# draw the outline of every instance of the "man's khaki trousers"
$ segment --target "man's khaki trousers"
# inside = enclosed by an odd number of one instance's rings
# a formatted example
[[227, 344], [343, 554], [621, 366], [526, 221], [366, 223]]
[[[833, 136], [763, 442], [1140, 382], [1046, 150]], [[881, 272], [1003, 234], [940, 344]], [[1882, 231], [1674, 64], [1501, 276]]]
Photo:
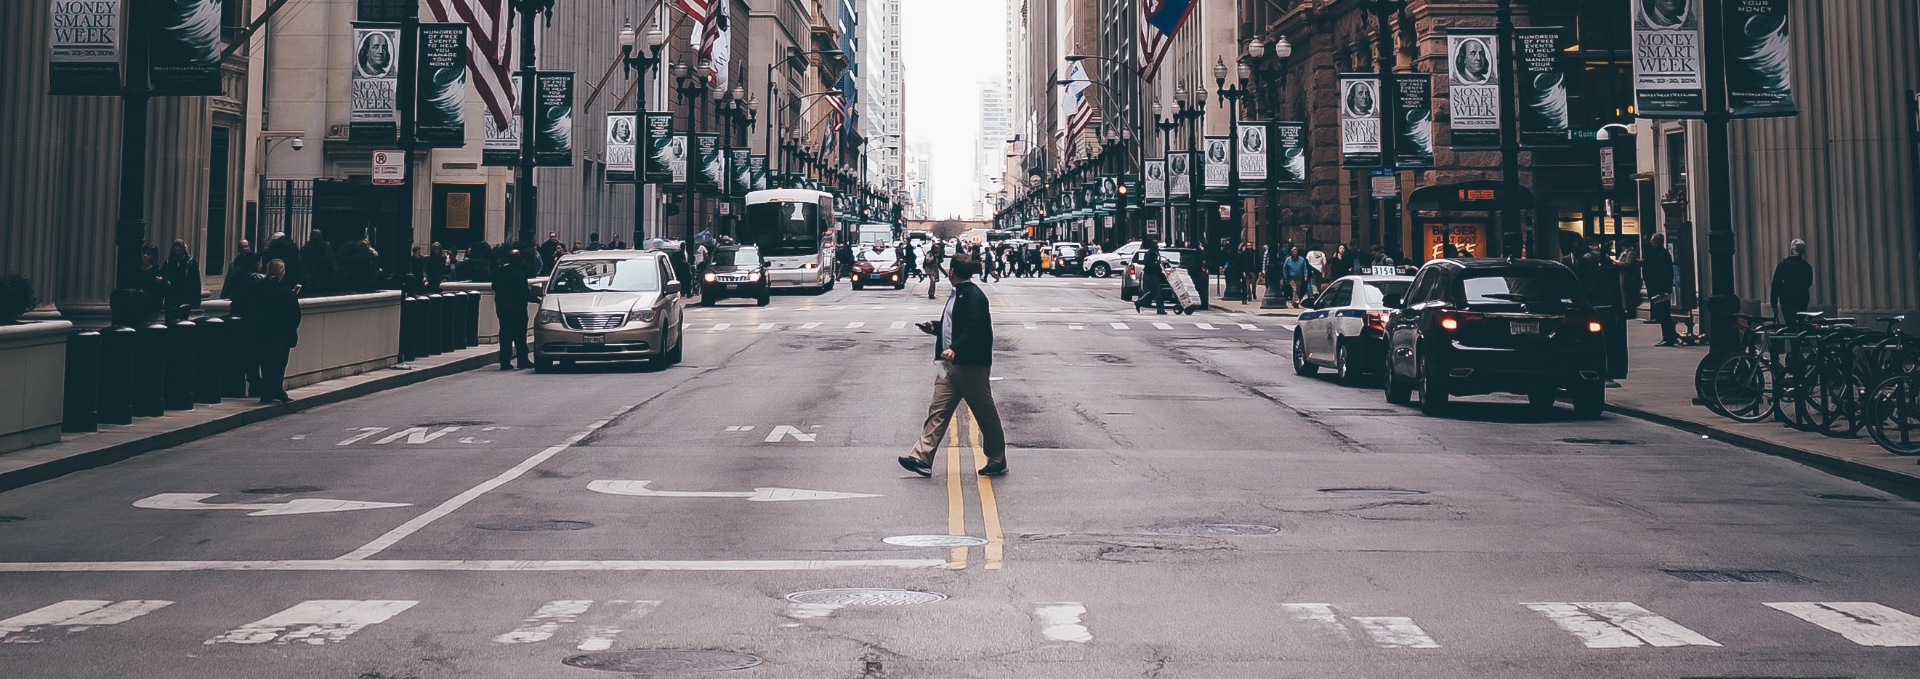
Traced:
[[955, 411], [962, 401], [967, 405], [982, 435], [979, 445], [989, 464], [1005, 464], [1005, 444], [1004, 433], [991, 390], [991, 366], [953, 364], [942, 376], [936, 378], [933, 396], [925, 422], [922, 436], [911, 453], [917, 458], [931, 464], [938, 448], [946, 436]]

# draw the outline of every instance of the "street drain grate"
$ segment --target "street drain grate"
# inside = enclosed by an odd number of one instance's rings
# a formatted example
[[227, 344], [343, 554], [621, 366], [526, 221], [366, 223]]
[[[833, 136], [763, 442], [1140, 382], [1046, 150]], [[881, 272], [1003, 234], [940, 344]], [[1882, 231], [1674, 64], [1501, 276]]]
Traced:
[[525, 532], [548, 531], [568, 531], [581, 530], [594, 527], [592, 523], [580, 521], [562, 520], [508, 520], [481, 524], [475, 526], [481, 530], [498, 531]]
[[1744, 583], [1809, 583], [1813, 581], [1786, 571], [1774, 570], [1686, 570], [1662, 569], [1666, 574], [1691, 582]]
[[562, 660], [566, 665], [584, 669], [647, 675], [656, 674], [693, 673], [750, 669], [763, 663], [759, 657], [748, 654], [711, 650], [643, 649], [582, 654]]
[[911, 547], [965, 547], [983, 545], [988, 541], [981, 538], [970, 536], [936, 535], [908, 535], [884, 538], [883, 542], [891, 545]]
[[1852, 502], [1865, 502], [1878, 503], [1887, 502], [1886, 498], [1858, 495], [1829, 493], [1827, 494], [1817, 494], [1812, 497], [1819, 499]]
[[789, 594], [785, 598], [792, 603], [844, 606], [898, 606], [934, 603], [947, 599], [945, 595], [931, 592], [880, 588], [842, 588], [805, 591]]
[[1357, 487], [1353, 488], [1331, 488], [1319, 489], [1317, 492], [1341, 495], [1412, 495], [1427, 494], [1429, 491], [1392, 488], [1378, 488]]
[[275, 495], [319, 492], [325, 489], [317, 486], [296, 485], [275, 486], [245, 489], [239, 492], [244, 494], [257, 495]]
[[1621, 446], [1638, 445], [1637, 441], [1622, 439], [1594, 438], [1563, 438], [1558, 440], [1563, 443], [1579, 445]]
[[1162, 527], [1151, 529], [1154, 533], [1174, 535], [1203, 536], [1249, 536], [1270, 535], [1279, 533], [1280, 529], [1272, 526], [1252, 524], [1198, 524]]

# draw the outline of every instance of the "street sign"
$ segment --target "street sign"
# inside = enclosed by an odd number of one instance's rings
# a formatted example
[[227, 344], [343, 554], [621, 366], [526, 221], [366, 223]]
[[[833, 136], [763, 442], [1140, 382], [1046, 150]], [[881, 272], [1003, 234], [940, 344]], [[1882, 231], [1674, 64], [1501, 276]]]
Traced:
[[405, 174], [405, 154], [400, 151], [375, 151], [373, 155], [372, 168], [372, 183], [377, 186], [398, 186], [404, 184]]
[[705, 492], [661, 491], [648, 488], [650, 481], [599, 480], [589, 483], [589, 490], [606, 494], [647, 497], [692, 498], [730, 498], [745, 499], [751, 502], [774, 502], [851, 499], [883, 497], [875, 494], [846, 493], [780, 488], [757, 488], [750, 492]]
[[1616, 181], [1615, 152], [1611, 146], [1601, 146], [1600, 151], [1600, 173], [1603, 189], [1610, 191], [1615, 189]]
[[1396, 200], [1399, 196], [1399, 178], [1395, 168], [1378, 167], [1371, 169], [1371, 189], [1372, 197], [1377, 200]]
[[207, 504], [202, 501], [215, 497], [217, 493], [163, 493], [133, 502], [135, 507], [147, 509], [200, 511], [211, 510], [234, 510], [249, 511], [248, 516], [280, 516], [351, 511], [358, 510], [410, 506], [404, 503], [369, 502], [312, 498], [301, 498], [282, 503], [222, 504]]
[[1570, 140], [1575, 141], [1597, 141], [1598, 137], [1598, 129], [1574, 128], [1569, 131]]

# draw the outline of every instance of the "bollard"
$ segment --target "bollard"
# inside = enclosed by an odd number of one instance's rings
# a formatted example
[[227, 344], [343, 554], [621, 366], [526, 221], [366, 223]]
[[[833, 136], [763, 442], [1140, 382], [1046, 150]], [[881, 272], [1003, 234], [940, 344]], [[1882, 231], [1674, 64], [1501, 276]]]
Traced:
[[462, 290], [452, 293], [454, 314], [456, 319], [452, 329], [452, 343], [456, 349], [464, 349], [469, 346], [466, 339], [467, 335], [466, 329], [469, 323], [469, 318], [467, 298], [470, 294]]
[[411, 298], [415, 303], [412, 316], [403, 321], [411, 324], [410, 341], [412, 356], [416, 359], [422, 358], [428, 355], [428, 345], [426, 324], [427, 316], [428, 299], [423, 295], [416, 295]]
[[1606, 344], [1607, 363], [1610, 380], [1626, 379], [1629, 372], [1629, 354], [1627, 336], [1627, 320], [1619, 307], [1596, 307], [1604, 326], [1603, 340]]
[[466, 327], [466, 346], [471, 347], [479, 346], [479, 327], [481, 311], [481, 300], [483, 296], [479, 291], [468, 291], [468, 323]]
[[254, 372], [257, 368], [251, 322], [244, 316], [230, 315], [225, 318], [227, 345], [231, 350], [222, 369], [222, 393], [227, 398], [245, 398], [254, 383]]
[[134, 353], [131, 373], [133, 382], [130, 390], [133, 416], [138, 417], [158, 417], [164, 415], [168, 326], [155, 322], [141, 326], [138, 330], [136, 349]]
[[445, 305], [445, 298], [443, 294], [436, 293], [425, 296], [427, 302], [424, 308], [424, 322], [423, 327], [426, 335], [425, 348], [425, 355], [430, 356], [437, 355], [445, 351], [442, 341], [443, 334], [441, 329], [440, 314]]
[[440, 293], [443, 300], [439, 318], [441, 323], [440, 329], [441, 335], [439, 339], [443, 352], [452, 352], [459, 349], [459, 343], [457, 339], [460, 335], [457, 309], [460, 304], [456, 293]]
[[132, 423], [131, 394], [133, 360], [138, 344], [136, 328], [121, 326], [113, 326], [103, 330], [97, 371], [96, 400], [97, 417], [100, 423], [125, 425]]
[[218, 404], [222, 402], [223, 378], [233, 369], [232, 350], [226, 321], [218, 317], [203, 317], [194, 322], [199, 326], [194, 385], [194, 402], [204, 404]]
[[403, 295], [401, 306], [397, 353], [399, 363], [406, 363], [414, 360], [413, 349], [413, 336], [414, 318], [417, 314], [415, 297], [410, 295]]
[[66, 348], [65, 383], [62, 422], [62, 431], [71, 433], [98, 432], [97, 400], [99, 385], [98, 373], [102, 336], [98, 330], [83, 329], [69, 335]]
[[180, 320], [169, 324], [166, 347], [165, 406], [167, 410], [194, 410], [195, 404], [196, 364], [199, 338], [198, 325], [190, 320]]

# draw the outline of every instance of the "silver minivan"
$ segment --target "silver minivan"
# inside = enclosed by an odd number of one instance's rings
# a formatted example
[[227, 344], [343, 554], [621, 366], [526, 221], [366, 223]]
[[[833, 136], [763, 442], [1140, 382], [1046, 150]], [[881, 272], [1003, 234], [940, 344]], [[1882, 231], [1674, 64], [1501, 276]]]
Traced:
[[680, 362], [684, 344], [683, 283], [676, 278], [672, 264], [663, 252], [631, 250], [603, 250], [574, 253], [560, 258], [546, 283], [534, 324], [533, 352], [537, 371], [551, 370], [555, 362], [568, 366], [578, 361], [646, 361], [658, 367]]

